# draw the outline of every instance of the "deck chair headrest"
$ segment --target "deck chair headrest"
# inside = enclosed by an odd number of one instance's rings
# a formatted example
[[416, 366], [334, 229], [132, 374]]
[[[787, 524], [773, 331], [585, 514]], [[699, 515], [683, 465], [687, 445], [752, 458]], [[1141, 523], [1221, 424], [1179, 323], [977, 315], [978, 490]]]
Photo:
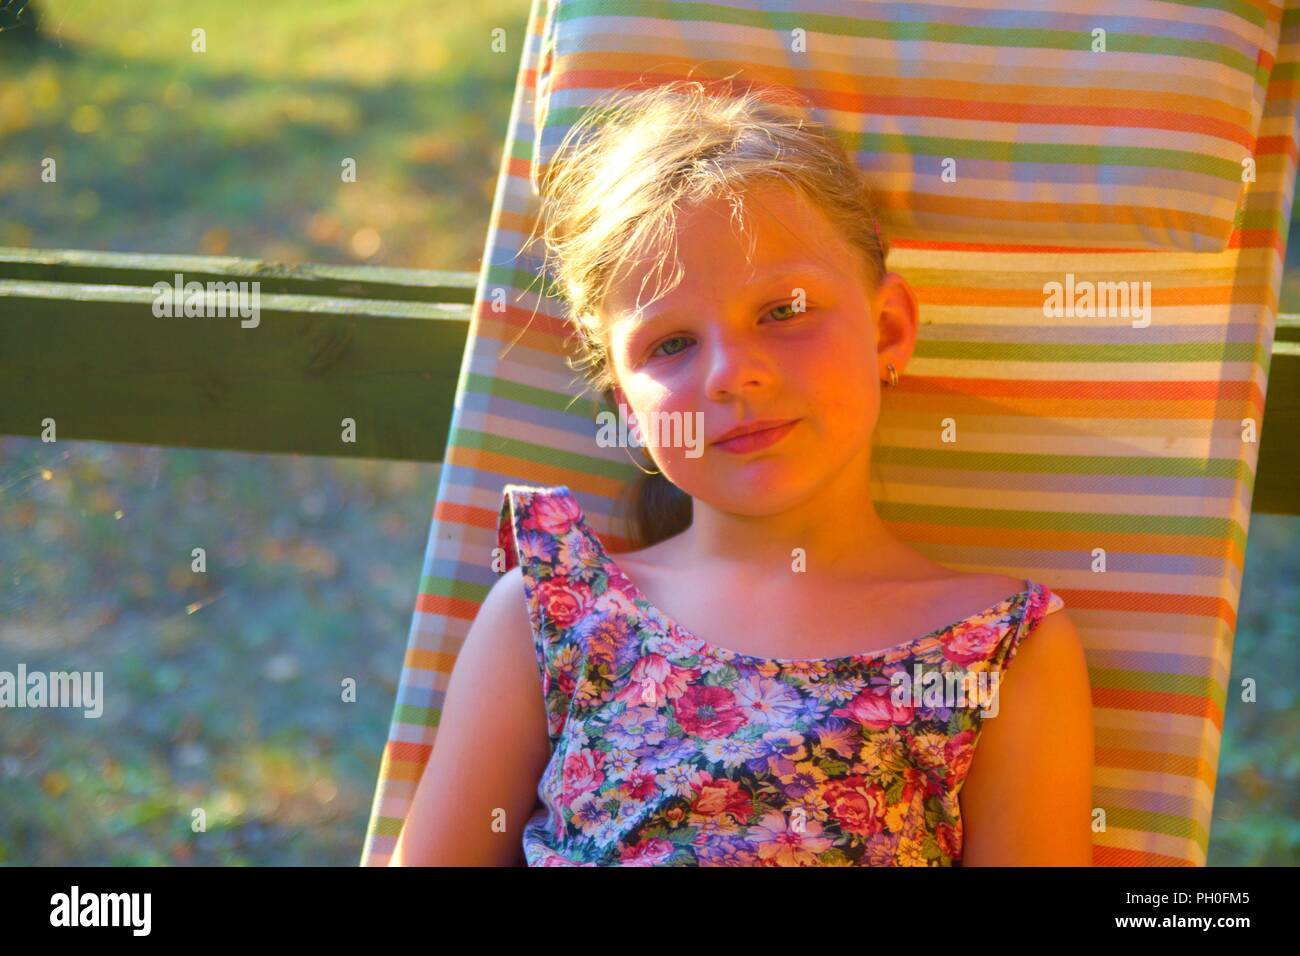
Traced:
[[829, 0], [791, 0], [777, 9], [654, 0], [550, 0], [536, 82], [534, 183], [584, 109], [612, 93], [684, 79], [784, 87], [806, 95], [812, 115], [838, 135], [867, 175], [892, 238], [933, 242], [1024, 241], [1044, 245], [1221, 251], [1229, 240], [1245, 186], [1254, 176], [1254, 153], [1268, 79], [1279, 41], [1280, 8], [1252, 4], [1196, 5], [1148, 0], [1103, 0], [1070, 10], [1045, 10], [1037, 0], [1007, 0], [995, 5], [955, 6], [945, 0], [917, 0], [904, 4], [846, 4]]

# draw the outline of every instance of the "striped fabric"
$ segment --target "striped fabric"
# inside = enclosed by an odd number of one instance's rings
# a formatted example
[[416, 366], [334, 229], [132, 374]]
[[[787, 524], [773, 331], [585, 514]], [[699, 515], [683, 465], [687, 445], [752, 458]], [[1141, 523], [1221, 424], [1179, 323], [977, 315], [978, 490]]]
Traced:
[[598, 96], [612, 89], [687, 77], [722, 77], [739, 71], [739, 79], [795, 88], [812, 99], [817, 117], [838, 133], [877, 187], [885, 222], [894, 237], [922, 241], [999, 239], [1070, 245], [1221, 251], [1226, 246], [1243, 189], [1243, 159], [1251, 156], [1277, 43], [1277, 10], [1258, 0], [1056, 0], [914, 0], [908, 3], [841, 0], [759, 3], [749, 0], [556, 0], [541, 66], [534, 161], [548, 164], [565, 131]]
[[[1224, 1], [1226, 10], [1262, 10], [1281, 30], [1278, 63], [1270, 74], [1257, 147], [1258, 171], [1227, 249], [1218, 252], [1126, 251], [1006, 242], [897, 241], [889, 265], [912, 282], [921, 303], [923, 328], [913, 361], [885, 397], [874, 496], [889, 527], [934, 559], [956, 569], [1032, 577], [1062, 596], [1085, 642], [1094, 696], [1097, 752], [1093, 804], [1105, 812], [1105, 827], [1093, 838], [1096, 865], [1204, 865], [1237, 611], [1258, 445], [1243, 439], [1243, 422], [1262, 419], [1296, 160], [1300, 13]], [[535, 296], [540, 258], [519, 255], [537, 212], [530, 181], [539, 58], [546, 0], [535, 0], [477, 300], [406, 658], [361, 862], [386, 864], [435, 737], [439, 709], [457, 651], [495, 575], [489, 565], [504, 484], [568, 485], [611, 550], [627, 547], [609, 524], [615, 498], [635, 472], [623, 449], [597, 447], [590, 402], [570, 403], [574, 373], [564, 365], [559, 305]], [[1044, 316], [1044, 286], [1101, 282], [1150, 282], [1153, 307], [1145, 328], [1124, 317]], [[940, 422], [956, 422], [957, 442], [940, 441]], [[1199, 23], [1198, 7], [1169, 4]], [[505, 311], [491, 307], [504, 289]]]

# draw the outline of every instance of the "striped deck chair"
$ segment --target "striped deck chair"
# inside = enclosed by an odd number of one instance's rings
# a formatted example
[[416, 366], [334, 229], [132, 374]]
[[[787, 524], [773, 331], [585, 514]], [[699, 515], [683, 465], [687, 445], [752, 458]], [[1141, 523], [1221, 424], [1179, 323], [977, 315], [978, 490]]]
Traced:
[[[1009, 0], [953, 5], [794, 0], [776, 14], [755, 0], [710, 4], [534, 0], [407, 653], [365, 840], [362, 865], [386, 865], [436, 736], [442, 697], [462, 640], [496, 576], [490, 566], [504, 484], [568, 485], [611, 552], [628, 548], [613, 520], [625, 483], [637, 475], [623, 448], [601, 448], [594, 442], [594, 405], [564, 362], [566, 328], [558, 300], [538, 297], [540, 250], [522, 248], [536, 221], [536, 172], [585, 104], [606, 89], [678, 79], [725, 78], [747, 63], [762, 82], [785, 83], [812, 98], [822, 119], [857, 137], [852, 148], [877, 185], [894, 248], [888, 264], [917, 290], [923, 324], [913, 361], [885, 397], [879, 429], [880, 514], [893, 530], [935, 560], [957, 569], [1034, 578], [1063, 597], [1085, 643], [1094, 697], [1097, 758], [1093, 802], [1105, 817], [1093, 840], [1095, 865], [1205, 865], [1235, 628], [1258, 448], [1248, 429], [1262, 420], [1295, 173], [1300, 13], [1274, 1], [1059, 3], [1047, 16]], [[1151, 282], [1151, 325], [1138, 338], [1124, 321], [1044, 317], [1045, 286], [1069, 274], [1080, 280]], [[990, 63], [1010, 85], [949, 116], [943, 105], [972, 94], [951, 71], [916, 95], [921, 73]], [[1163, 111], [1147, 112], [1128, 101], [1179, 73], [1200, 78], [1195, 96], [1170, 97]], [[954, 156], [980, 181], [951, 196], [929, 184], [941, 159]], [[793, 28], [804, 25], [824, 58], [808, 70], [788, 51]], [[1052, 152], [1069, 135], [1121, 137], [1119, 150]], [[1111, 51], [1088, 60], [1076, 33], [1105, 28]], [[937, 422], [949, 416], [961, 424], [961, 441], [944, 445]], [[1210, 98], [1244, 93], [1247, 106], [1217, 109]], [[881, 57], [869, 84], [853, 73]], [[1157, 189], [1142, 164], [1162, 166]], [[1233, 172], [1247, 155], [1255, 178]]]

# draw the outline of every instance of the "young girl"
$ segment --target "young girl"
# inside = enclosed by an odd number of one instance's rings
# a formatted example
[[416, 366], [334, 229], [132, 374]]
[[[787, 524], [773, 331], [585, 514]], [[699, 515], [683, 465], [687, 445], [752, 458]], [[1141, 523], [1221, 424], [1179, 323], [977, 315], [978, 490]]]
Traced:
[[[719, 97], [687, 81], [628, 97], [621, 105], [575, 127], [542, 185], [546, 240], [597, 391], [652, 435], [628, 535], [638, 548], [611, 556], [568, 487], [505, 486], [498, 531], [507, 567], [470, 628], [447, 689], [435, 744], [392, 863], [530, 865], [807, 866], [1089, 865], [1091, 856], [1092, 712], [1084, 653], [1059, 597], [1035, 582], [1001, 574], [962, 573], [937, 564], [885, 528], [869, 495], [873, 436], [883, 388], [895, 386], [916, 344], [918, 306], [904, 279], [888, 270], [874, 210], [852, 159], [797, 105], [754, 93]], [[644, 287], [668, 260], [673, 246], [674, 279], [643, 302]], [[693, 443], [650, 423], [700, 423], [703, 443]], [[1017, 678], [1002, 689], [999, 681], [1018, 656]]]

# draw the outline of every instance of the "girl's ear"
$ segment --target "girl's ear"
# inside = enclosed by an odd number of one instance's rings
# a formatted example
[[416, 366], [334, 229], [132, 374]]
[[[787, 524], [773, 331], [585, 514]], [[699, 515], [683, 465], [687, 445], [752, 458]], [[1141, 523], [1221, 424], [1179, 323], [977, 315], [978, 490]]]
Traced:
[[620, 386], [614, 384], [611, 388], [611, 392], [616, 408], [621, 405], [626, 405], [625, 397]]

